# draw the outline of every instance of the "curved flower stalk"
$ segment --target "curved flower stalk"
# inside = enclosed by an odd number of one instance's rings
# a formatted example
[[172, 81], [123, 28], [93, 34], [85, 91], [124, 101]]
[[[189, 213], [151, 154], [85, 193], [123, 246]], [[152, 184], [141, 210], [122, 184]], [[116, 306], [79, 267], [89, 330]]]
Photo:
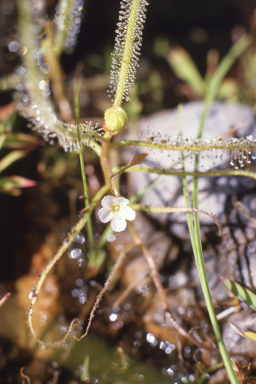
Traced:
[[89, 218], [91, 214], [95, 208], [98, 202], [107, 191], [108, 187], [104, 186], [95, 196], [87, 210], [82, 217], [78, 222], [72, 229], [69, 234], [67, 240], [63, 242], [63, 243], [54, 257], [48, 264], [39, 278], [37, 285], [32, 289], [31, 296], [32, 297], [31, 302], [28, 313], [28, 325], [31, 333], [37, 342], [42, 346], [52, 346], [56, 347], [62, 345], [72, 331], [74, 326], [79, 323], [78, 319], [74, 319], [71, 324], [68, 331], [63, 339], [58, 342], [54, 343], [44, 343], [38, 336], [34, 328], [33, 323], [33, 312], [39, 293], [48, 274], [52, 269], [57, 262], [63, 255], [70, 245], [71, 245], [75, 238], [87, 223]]
[[[18, 104], [18, 108], [21, 115], [31, 121], [33, 129], [41, 133], [44, 139], [50, 142], [57, 137], [59, 143], [64, 149], [66, 151], [79, 150], [77, 139], [77, 125], [65, 123], [58, 119], [52, 106], [47, 97], [42, 93], [40, 93], [34, 99], [33, 96], [29, 97], [28, 95], [33, 93], [33, 89], [29, 93], [23, 94]], [[100, 150], [96, 145], [95, 141], [102, 141], [103, 138], [97, 130], [97, 127], [93, 127], [92, 122], [88, 122], [85, 124], [79, 124], [78, 128], [80, 131], [81, 141], [84, 145], [89, 146], [96, 150], [100, 155]], [[29, 90], [29, 86], [27, 86], [27, 90]]]
[[182, 171], [171, 169], [172, 170], [167, 169], [167, 170], [163, 169], [139, 166], [133, 166], [128, 169], [125, 169], [124, 172], [138, 172], [151, 173], [159, 175], [169, 175], [181, 177], [189, 176], [198, 177], [209, 177], [232, 176], [237, 176], [250, 177], [254, 179], [256, 179], [256, 174], [253, 172], [245, 170], [240, 169], [238, 170], [221, 170], [217, 171], [215, 170], [203, 172], [196, 172]]
[[[252, 151], [256, 150], [256, 139], [251, 136], [247, 136], [246, 138], [235, 138], [231, 137], [226, 139], [220, 137], [209, 139], [195, 139], [192, 137], [180, 138], [182, 137], [177, 137], [173, 139], [161, 140], [157, 138], [151, 137], [147, 141], [127, 140], [123, 141], [119, 141], [112, 143], [112, 147], [135, 146], [142, 147], [172, 151], [185, 152], [194, 152], [198, 153], [204, 151], [213, 151], [217, 150], [238, 151], [240, 150], [242, 154], [242, 151]], [[253, 156], [253, 160], [255, 159], [252, 152], [247, 154]], [[243, 155], [247, 155], [245, 153]]]
[[75, 47], [76, 41], [77, 36], [80, 30], [82, 16], [83, 6], [83, 0], [60, 0], [56, 8], [56, 11], [54, 23], [56, 27], [55, 46], [56, 53], [58, 56], [64, 51], [71, 53]]
[[[23, 52], [22, 57], [24, 65], [24, 87], [26, 92], [22, 91], [18, 97], [19, 102], [18, 105], [20, 112], [24, 117], [31, 121], [34, 129], [42, 133], [45, 140], [50, 140], [57, 138], [60, 144], [66, 151], [70, 150], [74, 150], [78, 151], [77, 136], [77, 126], [60, 120], [55, 111], [50, 97], [51, 93], [50, 84], [48, 79], [44, 72], [43, 60], [45, 47], [39, 48], [36, 40], [31, 32], [34, 28], [31, 0], [18, 0], [19, 25], [20, 29], [20, 36]], [[101, 140], [101, 135], [97, 130], [97, 125], [95, 128], [90, 121], [85, 124], [79, 124], [80, 135], [82, 143], [95, 149], [99, 155], [100, 151], [94, 140]], [[68, 101], [63, 94], [62, 99], [63, 110], [69, 109]], [[59, 72], [59, 68], [54, 67], [55, 71]], [[54, 47], [48, 47], [51, 51]], [[53, 58], [53, 64], [55, 63]]]
[[[185, 158], [193, 156], [195, 163], [203, 165], [203, 159], [207, 156], [209, 159], [214, 158], [213, 165], [215, 165], [216, 159], [220, 158], [220, 163], [224, 161], [229, 161], [230, 166], [234, 168], [234, 170], [240, 170], [245, 169], [245, 165], [251, 164], [256, 158], [256, 139], [251, 136], [247, 136], [246, 138], [226, 138], [226, 139], [219, 137], [211, 139], [195, 139], [192, 137], [187, 137], [184, 139], [180, 137], [177, 137], [173, 139], [162, 140], [157, 137], [151, 137], [146, 141], [138, 141], [134, 140], [130, 141], [118, 141], [111, 144], [114, 147], [132, 146], [149, 148], [167, 151], [178, 154], [179, 165], [181, 158], [180, 153], [183, 152]], [[167, 170], [159, 169], [159, 173], [165, 173]], [[147, 168], [144, 172], [150, 172]]]
[[140, 204], [131, 204], [131, 209], [138, 210], [143, 211], [141, 212], [161, 213], [172, 213], [176, 212], [191, 213], [201, 213], [206, 215], [210, 217], [215, 223], [218, 228], [219, 232], [219, 236], [222, 236], [222, 232], [220, 223], [217, 217], [216, 216], [205, 211], [197, 208], [191, 207], [175, 207], [177, 206], [171, 207], [152, 207]]

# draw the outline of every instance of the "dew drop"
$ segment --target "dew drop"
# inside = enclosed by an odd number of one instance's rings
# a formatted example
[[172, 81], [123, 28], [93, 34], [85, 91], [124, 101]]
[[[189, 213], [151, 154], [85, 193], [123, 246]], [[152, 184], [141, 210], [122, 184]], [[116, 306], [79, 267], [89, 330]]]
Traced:
[[69, 253], [68, 252], [69, 258], [73, 259], [77, 259], [80, 255], [81, 257], [82, 252], [81, 249], [77, 248], [72, 249]]
[[38, 88], [42, 90], [47, 90], [49, 88], [49, 84], [48, 81], [44, 80], [41, 80], [38, 84]]
[[16, 89], [19, 93], [20, 92], [24, 90], [24, 85], [22, 83], [18, 83], [20, 84], [17, 84]]
[[76, 286], [81, 287], [84, 283], [83, 279], [79, 278], [76, 280]]
[[115, 321], [117, 320], [118, 316], [116, 313], [111, 313], [109, 317], [110, 321], [114, 322]]
[[75, 288], [77, 289], [73, 289], [71, 293], [73, 297], [79, 297], [80, 292], [79, 289]]
[[85, 258], [79, 258], [77, 261], [77, 265], [80, 267], [84, 267], [86, 264], [85, 260], [83, 259]]
[[114, 234], [110, 234], [107, 238], [108, 242], [114, 242], [116, 240], [116, 236]]
[[50, 72], [51, 68], [50, 64], [46, 63], [44, 63], [40, 65], [40, 69], [42, 73], [47, 74]]
[[29, 299], [33, 299], [35, 296], [35, 289], [31, 289], [33, 290], [29, 293]]
[[84, 235], [80, 233], [81, 234], [79, 234], [75, 237], [74, 242], [78, 243], [79, 244], [83, 244], [85, 241], [85, 237]]
[[174, 372], [172, 368], [169, 367], [166, 372], [167, 372], [167, 375], [171, 377], [174, 376]]
[[8, 48], [10, 52], [14, 52], [18, 51], [18, 50], [20, 46], [18, 42], [16, 41], [12, 41], [8, 46]]
[[26, 70], [24, 66], [20, 66], [16, 69], [15, 73], [16, 71], [17, 75], [22, 76], [24, 76], [26, 74]]
[[65, 334], [66, 334], [67, 331], [67, 327], [65, 326], [61, 326], [60, 329], [60, 333]]
[[80, 292], [79, 296], [79, 300], [80, 304], [85, 304], [87, 301], [87, 297], [85, 293], [84, 292]]
[[155, 337], [152, 333], [148, 333], [146, 337], [147, 342], [151, 344], [152, 346], [156, 346], [158, 343], [157, 339]]

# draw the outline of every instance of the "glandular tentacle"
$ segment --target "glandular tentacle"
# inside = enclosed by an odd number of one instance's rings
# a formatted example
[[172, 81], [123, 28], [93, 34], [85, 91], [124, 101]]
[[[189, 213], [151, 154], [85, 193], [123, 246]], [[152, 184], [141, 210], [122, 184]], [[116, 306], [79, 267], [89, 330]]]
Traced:
[[114, 46], [115, 52], [112, 61], [112, 67], [110, 79], [110, 87], [109, 91], [111, 95], [114, 95], [113, 101], [115, 106], [120, 106], [123, 100], [129, 101], [130, 100], [129, 96], [135, 81], [142, 40], [142, 32], [146, 16], [146, 8], [149, 3], [145, 0], [123, 0], [121, 3], [121, 9], [119, 15], [118, 29], [116, 31], [115, 48]]

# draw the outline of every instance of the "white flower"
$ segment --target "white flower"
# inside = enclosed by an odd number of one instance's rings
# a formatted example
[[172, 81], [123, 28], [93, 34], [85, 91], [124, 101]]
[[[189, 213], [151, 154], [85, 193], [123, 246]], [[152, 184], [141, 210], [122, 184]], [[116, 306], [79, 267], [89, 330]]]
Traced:
[[111, 221], [111, 226], [114, 232], [120, 232], [126, 229], [126, 220], [130, 221], [135, 219], [135, 211], [131, 208], [127, 206], [129, 204], [129, 200], [123, 197], [116, 197], [109, 195], [103, 198], [101, 202], [103, 208], [99, 209], [99, 218], [101, 222], [106, 223]]

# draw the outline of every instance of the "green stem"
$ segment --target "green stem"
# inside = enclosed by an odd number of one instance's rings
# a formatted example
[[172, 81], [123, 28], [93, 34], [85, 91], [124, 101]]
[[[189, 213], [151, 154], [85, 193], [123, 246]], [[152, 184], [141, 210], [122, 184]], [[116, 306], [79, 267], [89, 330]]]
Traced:
[[222, 358], [228, 374], [230, 380], [232, 384], [239, 384], [237, 376], [232, 367], [230, 359], [224, 343], [222, 337], [221, 333], [212, 302], [205, 270], [204, 259], [203, 257], [202, 246], [200, 235], [200, 226], [197, 213], [195, 213], [195, 231], [197, 248], [198, 256], [196, 260], [200, 281], [202, 288], [207, 308], [212, 325], [218, 345]]
[[102, 173], [103, 171], [104, 180], [106, 185], [109, 185], [109, 188], [111, 188], [111, 181], [112, 171], [109, 162], [109, 158], [108, 158], [110, 147], [110, 143], [111, 137], [109, 133], [107, 131], [104, 136], [105, 140], [101, 145], [101, 154], [100, 158]]
[[221, 233], [221, 227], [218, 221], [214, 216], [215, 215], [210, 214], [207, 212], [199, 209], [195, 207], [157, 207], [149, 206], [141, 204], [129, 204], [130, 207], [135, 210], [139, 210], [143, 212], [162, 213], [179, 213], [177, 212], [189, 213], [187, 212], [193, 213], [193, 212], [198, 214], [199, 212], [204, 214], [208, 216], [213, 219], [214, 223], [215, 222], [219, 229], [220, 235]]
[[[194, 226], [192, 218], [192, 213], [188, 212], [187, 215], [187, 219], [190, 236], [192, 245], [193, 252], [195, 248], [196, 250], [196, 243], [194, 235]], [[189, 197], [187, 181], [185, 175], [182, 179], [183, 191], [184, 196], [186, 205], [189, 209], [190, 208], [190, 204]], [[197, 256], [197, 252], [194, 252], [195, 259]]]
[[125, 40], [125, 44], [119, 76], [117, 88], [114, 102], [113, 106], [116, 107], [122, 106], [121, 105], [127, 84], [129, 81], [128, 76], [130, 69], [130, 65], [133, 53], [134, 41], [134, 32], [141, 4], [141, 0], [133, 0], [132, 2], [128, 25]]
[[[80, 164], [83, 184], [85, 201], [85, 207], [88, 208], [90, 203], [89, 198], [87, 180], [85, 172], [85, 167], [81, 142], [79, 126], [80, 120], [80, 83], [81, 85], [80, 78], [80, 74], [78, 74], [77, 77], [75, 85], [74, 108], [75, 106], [75, 116], [77, 131], [77, 137], [79, 152]], [[91, 216], [88, 218], [87, 225], [87, 232], [89, 248], [90, 258], [92, 260], [96, 259], [95, 258], [94, 240], [92, 223]], [[82, 71], [80, 67], [79, 72]]]
[[108, 240], [108, 236], [112, 234], [113, 232], [112, 228], [110, 224], [108, 224], [106, 228], [101, 235], [101, 236], [96, 248], [96, 253], [97, 253], [102, 249], [104, 248]]
[[[197, 382], [197, 384], [205, 384], [209, 381], [208, 380], [207, 376], [211, 373], [220, 369], [223, 368], [223, 363], [220, 363], [215, 365], [211, 367], [210, 367], [205, 370], [204, 371], [201, 375]], [[188, 384], [193, 384], [193, 382], [191, 381], [189, 381]]]
[[40, 99], [40, 91], [38, 87], [39, 72], [35, 62], [34, 54], [36, 47], [33, 34], [31, 31], [33, 28], [33, 23], [32, 6], [31, 1], [27, 0], [18, 0], [17, 2], [19, 26], [21, 44], [23, 45], [24, 53], [22, 57], [25, 66], [27, 71], [27, 78], [30, 82], [30, 90], [33, 96], [36, 100]]
[[65, 41], [67, 37], [68, 29], [68, 25], [70, 21], [71, 11], [74, 1], [75, 0], [61, 0], [58, 5], [60, 8], [60, 13], [59, 17], [63, 19], [62, 20], [58, 26], [56, 33], [55, 42], [55, 48], [57, 56], [60, 56], [63, 50], [65, 45]]
[[137, 172], [152, 173], [162, 175], [170, 175], [180, 177], [190, 176], [199, 177], [208, 177], [231, 176], [238, 176], [249, 177], [255, 179], [256, 179], [256, 173], [250, 171], [240, 170], [242, 169], [237, 170], [229, 169], [231, 170], [226, 170], [201, 172], [176, 171], [174, 170], [166, 170], [154, 168], [139, 166], [134, 166], [124, 171], [127, 172]]
[[179, 144], [178, 141], [172, 144], [154, 142], [133, 140], [127, 140], [119, 141], [111, 143], [112, 148], [116, 147], [133, 146], [165, 150], [185, 152], [185, 154], [189, 152], [197, 152], [208, 151], [212, 152], [215, 150], [246, 150], [251, 151], [256, 149], [256, 142], [244, 139], [239, 140], [239, 139], [233, 141], [232, 139], [223, 140], [215, 139], [211, 139], [206, 142], [200, 141], [191, 143], [183, 144]]
[[[202, 245], [200, 234], [200, 225], [198, 213], [194, 211], [194, 231], [191, 232], [192, 228], [192, 217], [188, 216], [188, 222], [190, 222], [189, 229], [190, 235], [193, 240], [192, 245], [199, 276], [207, 308], [214, 332], [222, 358], [230, 380], [232, 384], [239, 384], [237, 376], [233, 369], [229, 356], [223, 341], [221, 333], [212, 302], [208, 283], [205, 268]], [[198, 137], [200, 139], [202, 135], [205, 121], [207, 117], [212, 103], [216, 96], [223, 79], [234, 62], [251, 43], [251, 38], [244, 36], [234, 45], [226, 56], [222, 61], [212, 78], [207, 88], [206, 93], [203, 113], [199, 130]], [[193, 207], [198, 209], [198, 177], [194, 177], [193, 182]], [[196, 154], [195, 163], [195, 172], [198, 173], [198, 154]], [[187, 191], [187, 187], [183, 188]]]
[[[219, 326], [214, 309], [211, 297], [208, 283], [206, 274], [203, 254], [202, 245], [200, 234], [200, 224], [198, 214], [196, 211], [194, 214], [194, 224], [196, 245], [196, 249], [193, 250], [195, 255], [197, 254], [197, 257], [195, 257], [196, 262], [201, 285], [203, 292], [208, 312], [215, 335], [220, 352], [226, 369], [230, 380], [232, 384], [240, 384], [237, 376], [232, 367], [231, 361], [222, 338], [221, 332]], [[194, 184], [193, 203], [194, 207], [198, 207], [198, 187], [197, 178], [194, 179]], [[192, 220], [192, 218], [189, 219]]]
[[[198, 212], [194, 212], [194, 225], [193, 222], [191, 213], [187, 213], [187, 219], [190, 236], [194, 255], [197, 267], [199, 277], [208, 312], [210, 319], [215, 335], [218, 346], [225, 366], [230, 380], [232, 384], [239, 384], [238, 379], [232, 367], [230, 359], [224, 344], [218, 323], [211, 298], [210, 292], [207, 279], [204, 262], [202, 246], [200, 234], [200, 225], [198, 216]], [[196, 209], [198, 206], [198, 180], [196, 176], [194, 179], [193, 205]], [[190, 206], [188, 190], [186, 178], [183, 176], [183, 191], [185, 198], [187, 208], [191, 208]]]
[[[53, 109], [51, 99], [42, 94], [42, 92], [38, 86], [39, 82], [44, 78], [36, 63], [35, 54], [36, 50], [35, 37], [31, 31], [33, 28], [33, 18], [31, 0], [18, 0], [17, 4], [19, 19], [19, 26], [21, 41], [24, 52], [22, 56], [23, 63], [26, 68], [26, 80], [24, 79], [25, 86], [29, 94], [31, 105], [35, 105], [40, 113], [41, 122], [40, 125], [40, 133], [41, 131], [41, 125], [49, 128], [45, 129], [46, 134], [54, 133], [61, 143], [69, 144], [72, 148], [72, 143], [77, 140], [77, 131], [75, 125], [66, 124], [58, 119]], [[50, 55], [51, 59], [51, 66], [57, 70], [57, 78], [55, 75], [53, 84], [55, 95], [57, 94], [57, 101], [62, 112], [70, 117], [65, 120], [70, 120], [71, 113], [66, 114], [67, 108], [61, 108], [62, 102], [60, 104], [60, 100], [64, 100], [61, 85], [59, 64], [57, 63], [55, 55]], [[84, 131], [80, 132], [81, 142], [92, 148], [99, 156], [101, 152], [100, 145], [96, 143], [95, 140], [105, 140], [97, 132], [85, 129]], [[24, 105], [24, 110], [26, 113], [28, 118], [34, 120], [35, 116], [30, 107], [28, 111]], [[50, 31], [50, 26], [46, 23], [45, 25], [47, 30]], [[45, 39], [48, 43], [50, 43], [50, 39]], [[39, 129], [36, 124], [34, 128]], [[68, 104], [65, 100], [65, 106]], [[51, 50], [49, 47], [49, 53]]]
[[104, 176], [105, 183], [107, 186], [108, 184], [111, 189], [112, 193], [116, 196], [120, 196], [118, 186], [117, 179], [112, 178], [113, 174], [111, 166], [109, 160], [109, 152], [112, 147], [112, 143], [110, 143], [110, 141], [112, 137], [109, 132], [106, 132], [104, 136], [105, 140], [106, 141], [102, 142], [102, 147], [100, 159], [102, 171]]
[[[196, 213], [194, 213], [195, 217], [194, 224], [190, 213], [187, 214], [188, 226], [190, 235], [194, 254], [199, 276], [201, 285], [203, 292], [207, 308], [216, 339], [222, 358], [228, 374], [230, 380], [232, 384], [239, 384], [238, 379], [232, 367], [230, 359], [228, 353], [224, 344], [220, 330], [212, 302], [205, 270], [200, 233], [200, 226], [198, 218]], [[187, 197], [188, 195], [186, 181], [183, 181], [184, 194], [186, 199], [186, 204], [189, 208], [189, 202]]]
[[[191, 233], [191, 224], [189, 227], [190, 237], [193, 238], [192, 246], [193, 250], [198, 271], [199, 278], [206, 304], [211, 323], [214, 331], [219, 350], [221, 355], [228, 374], [230, 380], [232, 384], [239, 384], [238, 378], [233, 369], [231, 363], [228, 353], [224, 344], [219, 326], [214, 309], [211, 297], [208, 283], [205, 268], [202, 245], [200, 233], [200, 224], [198, 214], [198, 212], [194, 212], [194, 231], [195, 232]], [[193, 182], [193, 207], [198, 209], [198, 177], [194, 177]], [[195, 166], [195, 172], [198, 173], [198, 155], [196, 155]], [[192, 215], [186, 219], [192, 222]], [[187, 187], [186, 189], [188, 194]]]
[[51, 69], [48, 76], [50, 81], [53, 96], [56, 103], [60, 112], [60, 118], [66, 122], [69, 122], [73, 120], [73, 115], [71, 107], [66, 95], [65, 89], [63, 81], [63, 75], [62, 70], [59, 59], [54, 48], [54, 37], [51, 25], [49, 21], [45, 21], [44, 25], [45, 29], [46, 37], [43, 42], [42, 47], [45, 51], [45, 55], [44, 60], [50, 65]]
[[[200, 225], [198, 216], [198, 212], [194, 212], [194, 222], [193, 224], [192, 213], [188, 212], [187, 217], [188, 226], [191, 242], [196, 264], [200, 281], [208, 312], [210, 319], [215, 335], [218, 346], [220, 352], [229, 377], [231, 384], [239, 384], [238, 379], [232, 367], [230, 359], [224, 344], [212, 302], [205, 269], [202, 246], [200, 234]], [[187, 183], [186, 176], [183, 176], [182, 180], [183, 188], [183, 192], [187, 208], [191, 208], [189, 198], [188, 187]], [[194, 209], [198, 207], [198, 178], [194, 177], [193, 205]], [[182, 163], [183, 171], [185, 174], [184, 163], [184, 156], [182, 153]], [[196, 173], [198, 173], [198, 168], [196, 164], [195, 169]]]

